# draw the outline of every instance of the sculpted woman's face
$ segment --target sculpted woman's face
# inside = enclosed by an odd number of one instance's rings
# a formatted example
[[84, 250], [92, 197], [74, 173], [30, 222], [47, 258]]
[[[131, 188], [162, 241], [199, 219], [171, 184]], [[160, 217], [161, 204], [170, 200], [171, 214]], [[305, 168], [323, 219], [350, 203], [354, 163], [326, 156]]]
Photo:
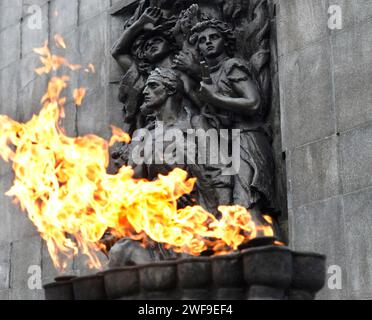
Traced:
[[144, 48], [145, 54], [145, 59], [150, 63], [155, 63], [159, 62], [168, 56], [171, 50], [169, 43], [162, 37], [160, 36], [155, 36], [149, 39], [148, 39], [146, 43]]
[[200, 53], [204, 56], [208, 58], [214, 58], [219, 56], [225, 53], [225, 44], [223, 36], [216, 29], [212, 28], [206, 28], [206, 29], [202, 31], [199, 33], [198, 46]]

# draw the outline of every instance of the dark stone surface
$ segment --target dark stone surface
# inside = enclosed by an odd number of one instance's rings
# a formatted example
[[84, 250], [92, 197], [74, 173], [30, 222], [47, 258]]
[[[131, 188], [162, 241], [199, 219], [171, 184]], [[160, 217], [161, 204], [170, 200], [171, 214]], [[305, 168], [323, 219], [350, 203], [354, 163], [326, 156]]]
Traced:
[[137, 267], [126, 267], [128, 268], [112, 269], [107, 271], [103, 273], [104, 277], [105, 288], [107, 295], [109, 299], [118, 299], [121, 297], [128, 297], [137, 295], [140, 291], [140, 282], [139, 271]]
[[213, 257], [211, 262], [212, 266], [213, 278], [216, 285], [221, 288], [234, 288], [243, 286], [244, 276], [242, 270], [243, 270], [242, 263], [242, 258], [240, 254], [232, 254], [225, 256], [219, 256]]
[[44, 286], [45, 294], [45, 299], [48, 300], [74, 300], [74, 293], [72, 281], [59, 281], [61, 282], [57, 282], [49, 284]]
[[152, 292], [175, 289], [177, 285], [177, 267], [176, 262], [160, 262], [153, 265], [145, 266], [140, 269], [140, 273], [141, 285], [147, 292]]
[[267, 298], [283, 300], [285, 296], [285, 292], [291, 284], [292, 278], [292, 255], [289, 249], [282, 247], [277, 247], [269, 246], [260, 248], [246, 250], [242, 252], [244, 268], [244, 276], [246, 284], [249, 288], [248, 299], [269, 299]]
[[293, 269], [292, 280], [291, 286], [289, 290], [289, 299], [294, 300], [307, 300], [315, 298], [316, 293], [322, 289], [325, 283], [326, 261], [326, 257], [322, 255], [315, 254], [309, 253], [298, 253], [294, 252], [291, 257], [293, 257], [292, 262]]
[[206, 287], [210, 285], [212, 280], [212, 276], [210, 260], [209, 258], [191, 258], [193, 259], [181, 260], [178, 264], [178, 277], [180, 281], [180, 286], [185, 289], [190, 289], [201, 288]]
[[74, 296], [75, 300], [105, 300], [107, 299], [104, 281], [104, 278], [102, 274], [98, 274], [96, 275], [88, 276], [77, 278], [72, 280]]
[[[287, 247], [268, 246], [260, 248], [251, 248], [231, 255], [211, 257], [197, 257], [165, 262], [159, 262], [133, 267], [129, 267], [109, 270], [94, 276], [72, 279], [75, 300], [89, 300], [106, 299], [106, 293], [108, 299], [127, 300], [229, 300], [285, 300], [289, 297], [294, 300], [307, 299], [313, 299], [318, 291], [323, 287], [325, 279], [325, 257], [317, 254], [292, 252]], [[62, 278], [57, 282], [44, 286], [47, 299], [54, 299], [71, 298], [69, 288], [69, 278]]]

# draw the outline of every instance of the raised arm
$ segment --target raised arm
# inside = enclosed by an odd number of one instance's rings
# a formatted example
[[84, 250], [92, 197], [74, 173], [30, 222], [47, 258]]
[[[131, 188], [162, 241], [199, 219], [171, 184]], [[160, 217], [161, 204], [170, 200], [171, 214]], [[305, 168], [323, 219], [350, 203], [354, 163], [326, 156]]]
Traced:
[[128, 28], [124, 31], [120, 38], [116, 41], [111, 51], [112, 55], [123, 68], [126, 69], [131, 65], [132, 61], [130, 54], [131, 54], [131, 48], [135, 40], [142, 32], [152, 30], [154, 29], [157, 22], [162, 16], [162, 12], [160, 8], [151, 7], [146, 9], [139, 19], [135, 22]]

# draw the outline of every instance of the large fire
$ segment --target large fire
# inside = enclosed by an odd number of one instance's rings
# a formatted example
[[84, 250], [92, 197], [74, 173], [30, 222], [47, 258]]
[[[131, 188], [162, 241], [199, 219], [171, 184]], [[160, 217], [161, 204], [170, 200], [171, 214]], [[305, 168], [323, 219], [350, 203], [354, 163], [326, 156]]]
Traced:
[[[6, 161], [12, 161], [15, 177], [14, 184], [5, 195], [13, 197], [27, 213], [46, 243], [56, 268], [63, 270], [73, 255], [84, 254], [89, 257], [90, 267], [101, 268], [97, 252], [104, 249], [100, 241], [108, 229], [117, 237], [128, 237], [140, 241], [145, 245], [149, 239], [161, 243], [178, 252], [198, 255], [207, 250], [213, 250], [218, 254], [237, 249], [242, 244], [258, 236], [272, 236], [271, 220], [267, 217], [268, 222], [266, 226], [256, 226], [249, 211], [239, 206], [219, 207], [223, 217], [219, 220], [199, 206], [178, 209], [177, 200], [192, 191], [196, 181], [187, 177], [187, 173], [179, 169], [175, 169], [166, 176], [159, 176], [155, 182], [142, 179], [133, 179], [133, 168], [124, 166], [115, 176], [107, 173], [109, 162], [109, 147], [116, 142], [130, 142], [130, 137], [118, 128], [113, 127], [113, 135], [110, 142], [94, 135], [89, 135], [75, 138], [67, 136], [59, 124], [64, 115], [64, 105], [67, 99], [62, 95], [70, 79], [66, 76], [54, 76], [49, 82], [47, 90], [41, 101], [42, 105], [41, 112], [26, 123], [19, 123], [4, 115], [0, 116], [0, 155]], [[72, 64], [64, 58], [51, 54], [47, 42], [43, 47], [33, 50], [40, 55], [42, 66], [34, 70], [40, 75], [57, 71], [64, 67], [74, 70], [81, 69], [79, 65]], [[83, 88], [76, 88], [73, 95], [77, 106], [81, 106], [86, 90]], [[66, 45], [62, 37], [56, 35], [55, 40], [59, 47], [65, 49]], [[85, 71], [94, 73], [94, 66], [90, 63]]]

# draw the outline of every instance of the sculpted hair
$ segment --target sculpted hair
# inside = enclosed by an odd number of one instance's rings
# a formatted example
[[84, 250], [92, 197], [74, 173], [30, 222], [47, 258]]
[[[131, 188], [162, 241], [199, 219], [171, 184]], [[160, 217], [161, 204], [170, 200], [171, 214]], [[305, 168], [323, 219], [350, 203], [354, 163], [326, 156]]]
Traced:
[[169, 26], [163, 27], [165, 26], [159, 26], [158, 28], [150, 32], [145, 33], [145, 34], [138, 37], [135, 43], [135, 53], [133, 54], [136, 58], [139, 68], [140, 72], [145, 74], [149, 74], [152, 68], [151, 64], [144, 58], [145, 46], [147, 42], [151, 37], [158, 36], [162, 37], [168, 43], [170, 48], [170, 52], [174, 54], [180, 50], [180, 48], [172, 34], [172, 30]]
[[228, 56], [233, 57], [236, 51], [236, 38], [231, 27], [227, 23], [220, 21], [216, 19], [208, 19], [198, 23], [192, 28], [191, 32], [192, 34], [190, 38], [190, 43], [197, 44], [199, 40], [199, 34], [208, 28], [212, 28], [217, 30], [221, 34], [225, 41], [225, 46], [226, 52]]
[[171, 94], [182, 93], [183, 91], [183, 83], [181, 79], [179, 77], [176, 71], [173, 70], [168, 68], [157, 68], [151, 72], [147, 81], [147, 82], [156, 81], [160, 82], [169, 90]]

